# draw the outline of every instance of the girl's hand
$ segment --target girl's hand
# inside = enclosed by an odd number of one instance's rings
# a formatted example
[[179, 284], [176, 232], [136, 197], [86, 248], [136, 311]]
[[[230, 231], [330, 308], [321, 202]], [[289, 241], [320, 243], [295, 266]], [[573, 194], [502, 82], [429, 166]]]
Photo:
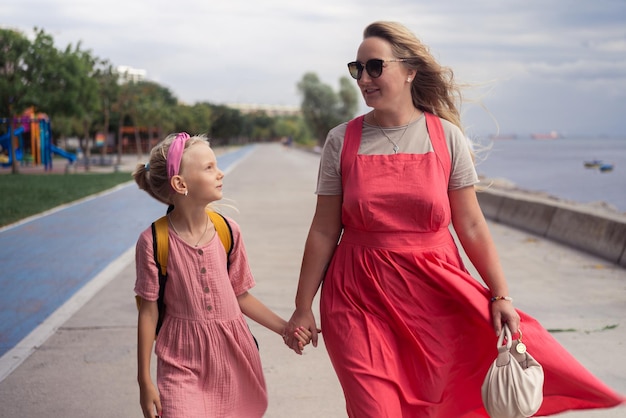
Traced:
[[160, 417], [162, 414], [162, 409], [159, 395], [157, 390], [153, 383], [151, 382], [145, 384], [140, 384], [140, 403], [142, 410], [144, 418], [151, 418]]
[[297, 341], [295, 338], [294, 332], [300, 327], [307, 330], [311, 333], [311, 342], [314, 347], [317, 347], [318, 339], [318, 332], [321, 332], [317, 326], [314, 315], [311, 309], [296, 309], [289, 321], [287, 327], [287, 336], [289, 339], [288, 345], [293, 348]]
[[[304, 349], [304, 347], [310, 343], [311, 341], [312, 336], [312, 332], [305, 328], [301, 326], [297, 327], [294, 333], [294, 336], [297, 340], [300, 351]], [[318, 330], [319, 333], [322, 330]]]
[[[298, 326], [292, 334], [291, 338], [288, 333], [289, 332], [286, 328], [283, 334], [283, 338], [286, 345], [292, 349], [298, 354], [302, 354], [304, 347], [310, 343], [312, 339], [312, 332], [302, 326]], [[322, 332], [318, 328], [317, 333]], [[297, 343], [297, 346], [293, 345], [293, 344]]]

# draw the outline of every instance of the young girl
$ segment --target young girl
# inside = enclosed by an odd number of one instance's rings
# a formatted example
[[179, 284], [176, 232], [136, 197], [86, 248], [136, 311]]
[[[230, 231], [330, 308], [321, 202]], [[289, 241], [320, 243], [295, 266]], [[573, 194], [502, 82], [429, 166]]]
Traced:
[[[138, 318], [138, 378], [141, 407], [145, 418], [161, 417], [262, 417], [267, 407], [267, 394], [258, 350], [242, 313], [267, 328], [283, 336], [287, 323], [247, 291], [254, 285], [239, 227], [232, 219], [228, 219], [232, 231], [234, 244], [227, 269], [226, 253], [206, 212], [207, 205], [222, 198], [222, 185], [224, 174], [218, 167], [215, 155], [205, 137], [182, 133], [169, 136], [152, 150], [149, 164], [138, 166], [133, 175], [139, 187], [156, 199], [175, 208], [168, 214], [169, 234], [168, 277], [164, 300], [168, 303], [163, 322], [156, 341], [158, 392], [150, 376], [150, 360], [159, 313], [157, 303], [159, 292], [158, 272], [154, 259], [151, 227], [142, 232], [136, 246], [136, 263], [137, 275], [135, 292], [141, 299]], [[295, 350], [298, 354], [310, 340], [311, 333], [302, 329], [295, 332], [300, 344]]]

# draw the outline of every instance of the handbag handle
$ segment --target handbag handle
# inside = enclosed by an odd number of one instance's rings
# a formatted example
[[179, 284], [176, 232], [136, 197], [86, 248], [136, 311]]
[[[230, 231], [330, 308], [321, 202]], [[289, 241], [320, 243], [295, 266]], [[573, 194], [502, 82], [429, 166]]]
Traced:
[[[505, 323], [501, 332], [498, 338], [497, 347], [499, 353], [511, 352], [519, 363], [526, 359], [525, 352], [526, 354], [526, 345], [522, 341], [522, 334], [521, 327], [518, 331], [519, 336], [517, 341], [515, 345], [515, 349], [511, 350], [513, 343], [512, 334], [508, 326], [509, 325]], [[504, 341], [504, 338], [506, 338], [506, 345], [503, 345]]]
[[[506, 323], [503, 326], [502, 331], [499, 336], [497, 343], [497, 347], [500, 352], [500, 348], [506, 348], [506, 350], [510, 350], [513, 342], [512, 338], [512, 334], [510, 329]], [[522, 343], [522, 333], [521, 328], [518, 331], [519, 338], [518, 339], [519, 343]], [[507, 345], [503, 346], [504, 338], [506, 338], [506, 344]]]
[[[509, 350], [512, 346], [512, 337], [510, 329], [506, 323], [505, 323], [499, 336], [497, 343], [497, 347], [499, 352], [501, 348], [506, 348], [506, 350]], [[504, 339], [506, 336], [506, 346], [504, 347], [503, 346]]]

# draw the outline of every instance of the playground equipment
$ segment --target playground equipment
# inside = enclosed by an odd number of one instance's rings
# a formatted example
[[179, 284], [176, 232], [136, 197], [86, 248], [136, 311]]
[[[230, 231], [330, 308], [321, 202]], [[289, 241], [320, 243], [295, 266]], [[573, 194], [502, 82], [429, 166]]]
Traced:
[[[44, 114], [35, 114], [33, 109], [29, 109], [22, 115], [16, 118], [11, 121], [7, 118], [0, 118], [0, 123], [8, 124], [8, 132], [0, 137], [0, 148], [2, 152], [2, 156], [0, 159], [0, 165], [4, 167], [12, 166], [12, 156], [23, 165], [29, 164], [38, 165], [44, 165], [46, 170], [52, 169], [53, 155], [58, 155], [68, 160], [69, 164], [73, 164], [76, 160], [77, 156], [62, 149], [52, 144], [49, 118]], [[10, 151], [12, 146], [14, 150], [13, 156]]]

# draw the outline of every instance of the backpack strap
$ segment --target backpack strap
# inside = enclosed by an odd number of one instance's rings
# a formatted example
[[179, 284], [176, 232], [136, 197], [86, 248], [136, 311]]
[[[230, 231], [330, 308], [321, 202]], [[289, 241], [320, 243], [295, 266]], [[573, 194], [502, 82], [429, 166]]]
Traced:
[[163, 216], [156, 221], [152, 223], [153, 247], [153, 252], [156, 265], [159, 270], [161, 275], [166, 276], [167, 274], [167, 267], [169, 244], [169, 232], [167, 216]]
[[231, 226], [223, 215], [215, 211], [207, 210], [207, 213], [211, 221], [212, 222], [225, 250], [227, 255], [228, 265], [230, 264], [230, 256], [233, 250], [234, 242]]
[[151, 224], [153, 240], [153, 254], [158, 271], [159, 285], [159, 294], [157, 302], [158, 310], [159, 314], [156, 329], [156, 334], [158, 334], [163, 321], [165, 309], [164, 295], [167, 278], [167, 266], [169, 246], [169, 232], [167, 216], [163, 216]]

